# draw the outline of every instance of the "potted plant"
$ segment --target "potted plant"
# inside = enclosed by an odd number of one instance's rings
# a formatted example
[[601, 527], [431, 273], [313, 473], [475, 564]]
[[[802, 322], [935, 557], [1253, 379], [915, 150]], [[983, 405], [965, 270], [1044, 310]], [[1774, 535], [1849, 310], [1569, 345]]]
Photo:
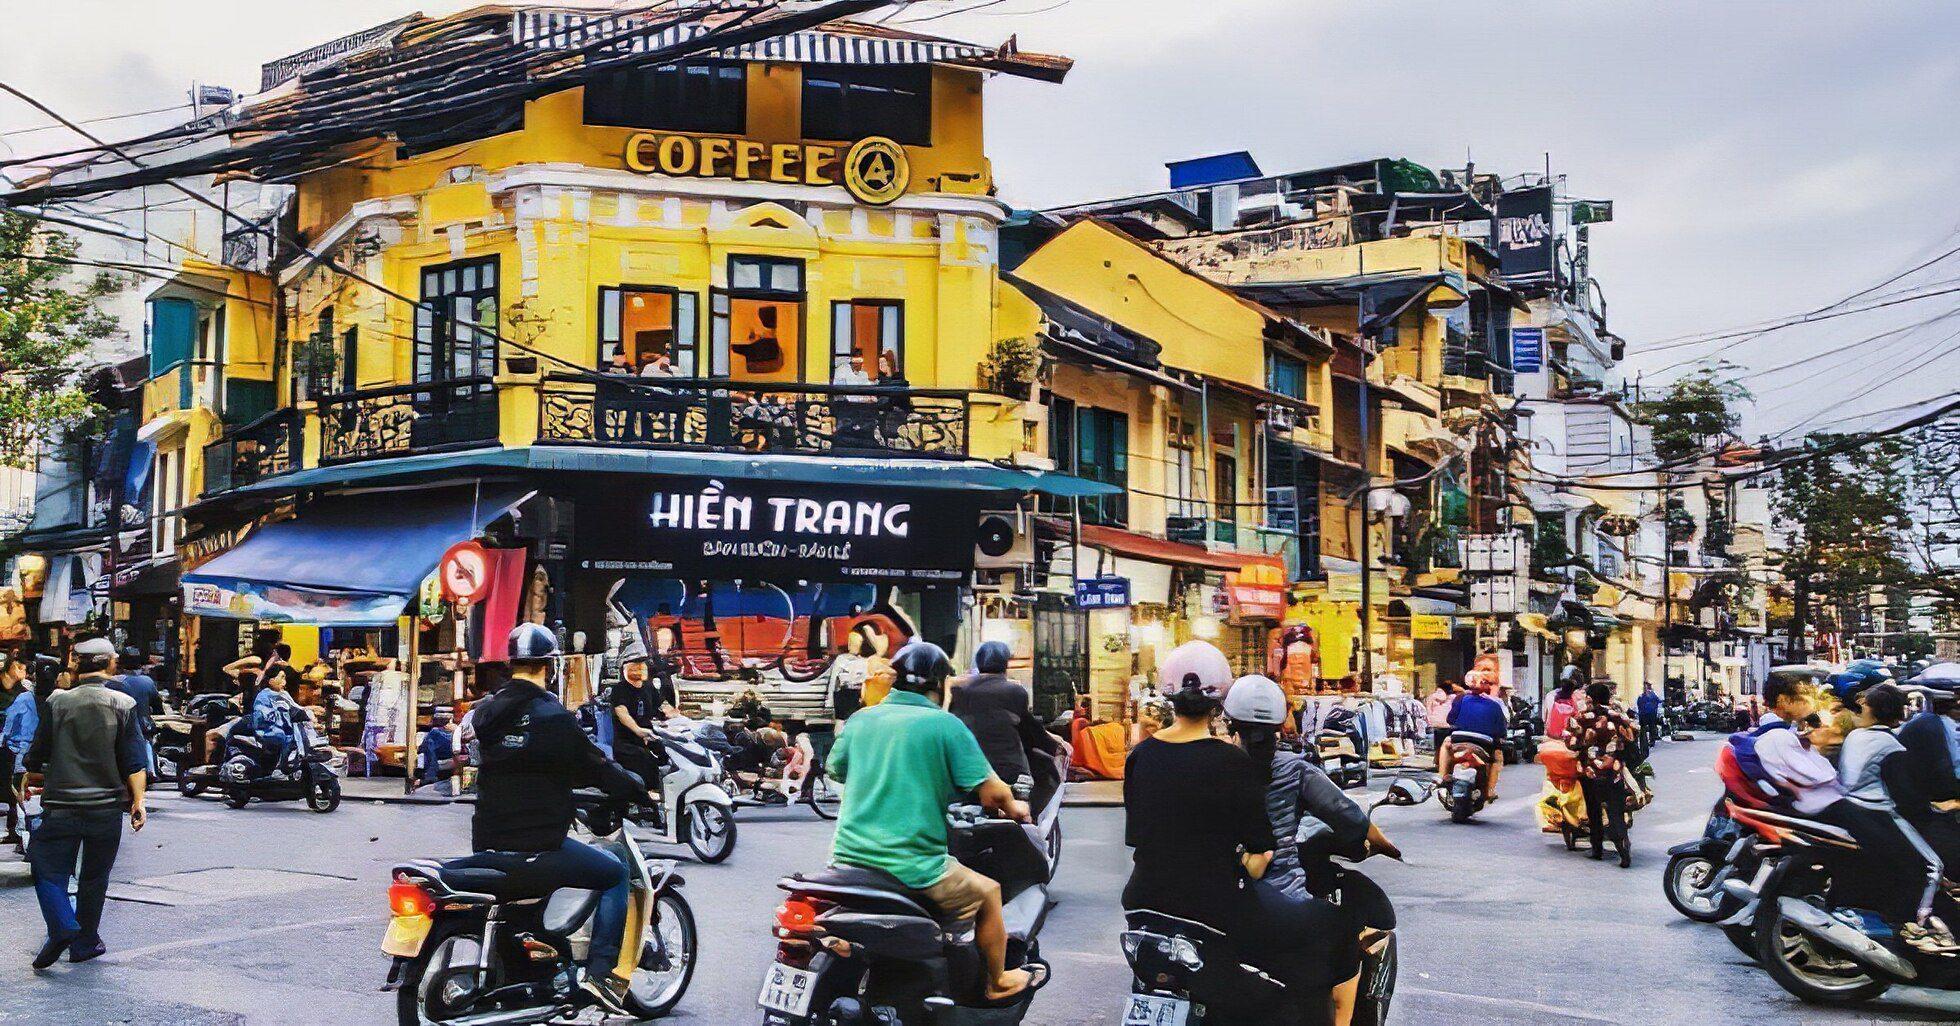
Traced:
[[1039, 369], [1040, 351], [1038, 343], [1031, 337], [1020, 336], [1000, 339], [994, 343], [979, 365], [979, 380], [984, 388], [1000, 395], [1025, 402], [1031, 400], [1033, 387]]

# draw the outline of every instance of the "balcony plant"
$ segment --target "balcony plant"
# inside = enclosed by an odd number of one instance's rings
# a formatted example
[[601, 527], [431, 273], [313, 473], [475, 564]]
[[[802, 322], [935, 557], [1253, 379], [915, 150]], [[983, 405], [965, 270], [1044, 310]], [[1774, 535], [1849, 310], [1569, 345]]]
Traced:
[[1035, 339], [1023, 336], [998, 339], [983, 358], [978, 367], [979, 382], [988, 390], [1015, 400], [1028, 401], [1032, 396], [1032, 386], [1039, 370], [1040, 348]]

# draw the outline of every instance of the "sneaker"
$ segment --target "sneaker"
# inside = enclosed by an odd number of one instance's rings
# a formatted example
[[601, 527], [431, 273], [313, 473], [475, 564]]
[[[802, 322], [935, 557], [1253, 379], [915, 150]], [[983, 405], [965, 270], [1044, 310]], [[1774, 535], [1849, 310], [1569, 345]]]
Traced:
[[1960, 946], [1949, 929], [1936, 917], [1929, 917], [1924, 924], [1910, 923], [1900, 927], [1897, 933], [1900, 940], [1924, 953], [1933, 954], [1946, 954], [1960, 952]]
[[581, 988], [599, 1007], [614, 1015], [631, 1015], [625, 1004], [628, 982], [609, 972], [601, 974], [587, 974], [581, 983]]

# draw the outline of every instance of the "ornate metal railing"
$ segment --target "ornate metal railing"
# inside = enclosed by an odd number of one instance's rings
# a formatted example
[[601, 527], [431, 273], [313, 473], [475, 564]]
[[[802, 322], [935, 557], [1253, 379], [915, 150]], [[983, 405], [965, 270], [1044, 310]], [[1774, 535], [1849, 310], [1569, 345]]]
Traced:
[[495, 384], [488, 376], [367, 389], [323, 397], [318, 406], [321, 430], [321, 462], [325, 464], [350, 462], [464, 448], [496, 443], [499, 436], [498, 397]]
[[214, 494], [249, 485], [299, 468], [302, 454], [301, 417], [298, 410], [286, 408], [276, 410], [232, 431], [204, 448], [205, 494]]
[[634, 379], [618, 382], [552, 376], [541, 387], [538, 441], [543, 444], [694, 448], [752, 452], [850, 453], [961, 456], [967, 453], [968, 392], [901, 387], [770, 384], [717, 379]]

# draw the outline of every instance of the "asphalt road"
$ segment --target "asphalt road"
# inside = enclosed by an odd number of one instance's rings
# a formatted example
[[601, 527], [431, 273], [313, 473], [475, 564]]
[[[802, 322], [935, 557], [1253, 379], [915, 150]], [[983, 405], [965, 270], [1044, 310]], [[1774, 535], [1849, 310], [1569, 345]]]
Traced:
[[[126, 838], [104, 930], [112, 953], [94, 963], [32, 974], [25, 965], [41, 931], [30, 888], [0, 888], [0, 961], [0, 1024], [375, 1024], [392, 1020], [391, 997], [378, 992], [387, 961], [378, 951], [388, 867], [399, 859], [460, 853], [466, 848], [468, 809], [350, 802], [328, 817], [291, 805], [257, 806], [241, 811], [168, 797], [158, 799], [147, 830]], [[1668, 745], [1657, 755], [1659, 798], [1635, 823], [1636, 861], [1630, 871], [1569, 854], [1530, 825], [1530, 801], [1540, 782], [1535, 768], [1512, 768], [1500, 790], [1508, 796], [1470, 826], [1448, 824], [1439, 806], [1381, 810], [1381, 824], [1408, 853], [1407, 865], [1373, 861], [1367, 869], [1395, 897], [1402, 920], [1403, 973], [1395, 1017], [1401, 1023], [1694, 1023], [1960, 1021], [1960, 1014], [1887, 1003], [1852, 1011], [1815, 1010], [1792, 1001], [1711, 929], [1684, 922], [1667, 906], [1658, 882], [1666, 845], [1696, 834], [1717, 786], [1707, 767], [1715, 741]], [[737, 853], [728, 864], [684, 869], [703, 934], [702, 965], [674, 1023], [755, 1023], [754, 997], [772, 948], [768, 933], [778, 877], [821, 862], [830, 828], [804, 811], [744, 811]], [[1120, 810], [1079, 808], [1066, 811], [1067, 851], [1043, 946], [1058, 976], [1035, 1004], [1030, 1023], [1058, 1026], [1117, 1025], [1128, 984], [1116, 939], [1121, 923], [1117, 900], [1128, 865]]]

